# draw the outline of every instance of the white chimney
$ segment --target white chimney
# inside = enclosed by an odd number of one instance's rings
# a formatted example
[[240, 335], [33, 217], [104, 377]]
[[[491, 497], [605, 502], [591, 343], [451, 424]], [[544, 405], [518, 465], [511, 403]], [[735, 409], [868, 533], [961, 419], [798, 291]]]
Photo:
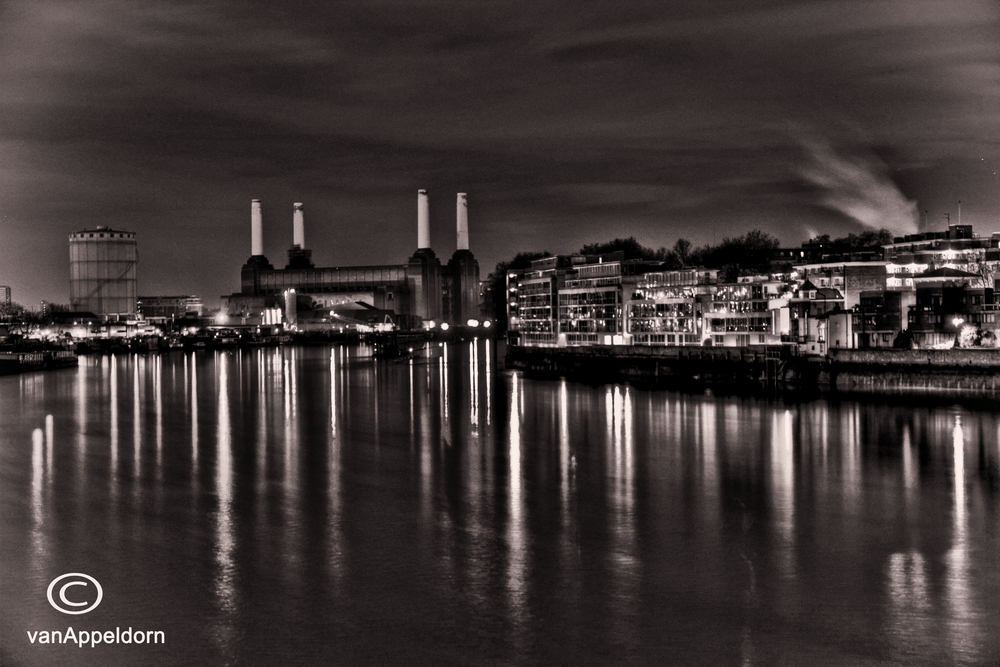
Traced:
[[252, 248], [251, 256], [260, 256], [264, 255], [263, 248], [262, 213], [260, 200], [254, 199], [251, 206]]
[[302, 203], [294, 203], [293, 224], [293, 245], [303, 249], [305, 248], [304, 235], [304, 212]]
[[431, 248], [430, 235], [429, 210], [428, 198], [426, 190], [422, 189], [418, 191], [418, 249], [427, 249]]
[[458, 193], [457, 198], [457, 250], [469, 250], [468, 218], [468, 205], [466, 193]]

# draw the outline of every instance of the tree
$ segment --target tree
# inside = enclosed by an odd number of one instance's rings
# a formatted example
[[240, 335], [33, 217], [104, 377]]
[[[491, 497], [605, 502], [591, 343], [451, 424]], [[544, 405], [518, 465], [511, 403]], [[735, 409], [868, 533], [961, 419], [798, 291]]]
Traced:
[[691, 251], [692, 246], [691, 242], [683, 238], [678, 238], [673, 247], [673, 253], [679, 262], [680, 262], [681, 268], [687, 266]]
[[5, 325], [11, 335], [27, 336], [38, 329], [42, 322], [41, 317], [37, 314], [28, 310], [16, 303], [0, 305], [0, 323]]
[[723, 239], [722, 243], [716, 246], [705, 246], [692, 253], [690, 259], [692, 264], [699, 264], [720, 270], [724, 281], [733, 282], [740, 276], [766, 272], [774, 251], [780, 244], [776, 238], [760, 230], [753, 230], [739, 237]]
[[956, 346], [959, 347], [971, 347], [975, 345], [977, 341], [977, 330], [975, 326], [967, 324], [961, 328], [957, 335]]
[[810, 240], [810, 243], [826, 245], [832, 252], [861, 251], [881, 251], [883, 245], [891, 244], [893, 240], [893, 234], [884, 228], [877, 231], [870, 230], [857, 234], [851, 233], [844, 237], [837, 238], [832, 240], [828, 234], [817, 236]]
[[633, 236], [626, 238], [617, 238], [610, 242], [589, 244], [583, 246], [579, 252], [585, 255], [604, 255], [619, 251], [623, 251], [625, 260], [657, 260], [657, 252], [640, 244]]

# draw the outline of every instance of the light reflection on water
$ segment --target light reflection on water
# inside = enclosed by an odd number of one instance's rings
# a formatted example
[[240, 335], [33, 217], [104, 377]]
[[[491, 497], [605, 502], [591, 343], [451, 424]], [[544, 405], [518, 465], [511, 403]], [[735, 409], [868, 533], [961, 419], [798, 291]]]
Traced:
[[[0, 663], [39, 665], [141, 661], [147, 664], [423, 662], [511, 664], [717, 662], [767, 665], [786, 660], [836, 664], [979, 664], [1000, 658], [996, 519], [1000, 486], [1000, 418], [986, 410], [822, 402], [795, 405], [534, 380], [494, 368], [492, 343], [437, 346], [403, 362], [374, 362], [367, 348], [298, 348], [82, 358], [79, 369], [0, 379], [0, 573], [0, 593], [11, 613], [0, 625]], [[175, 640], [158, 653], [112, 646], [92, 652], [28, 645], [23, 630], [64, 623], [45, 603], [44, 588], [54, 576], [71, 570], [94, 574], [107, 589], [100, 613], [79, 622], [163, 629]]]

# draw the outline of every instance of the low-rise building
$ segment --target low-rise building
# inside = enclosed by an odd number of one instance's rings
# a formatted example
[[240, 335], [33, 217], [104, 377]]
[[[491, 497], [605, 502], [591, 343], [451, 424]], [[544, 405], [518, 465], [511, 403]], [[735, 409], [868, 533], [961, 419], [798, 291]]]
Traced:
[[142, 318], [152, 323], [169, 323], [180, 319], [201, 317], [203, 310], [203, 303], [201, 297], [193, 295], [184, 295], [182, 296], [140, 296], [137, 300], [137, 309]]
[[602, 257], [564, 256], [535, 260], [527, 270], [508, 272], [508, 313], [513, 342], [520, 345], [539, 346], [639, 345], [664, 346], [718, 345], [723, 346], [778, 345], [789, 333], [791, 291], [788, 283], [765, 276], [743, 278], [737, 283], [719, 284], [717, 269], [664, 270], [661, 263], [633, 260], [625, 261], [615, 255]]
[[886, 290], [888, 273], [886, 261], [837, 261], [831, 262], [797, 265], [793, 277], [804, 282], [809, 281], [818, 288], [833, 288], [839, 290], [844, 299], [844, 308], [849, 310], [860, 303], [861, 292], [882, 291]]
[[626, 304], [627, 312], [627, 332], [633, 345], [701, 345], [703, 337], [703, 304], [712, 300], [717, 283], [718, 270], [701, 268], [670, 271], [657, 271], [646, 273], [638, 279]]
[[807, 280], [796, 287], [789, 301], [790, 321], [789, 334], [792, 341], [797, 344], [800, 351], [805, 354], [815, 354], [822, 355], [826, 353], [826, 338], [824, 334], [826, 323], [824, 316], [830, 312], [844, 310], [844, 298], [840, 290], [830, 287], [819, 287]]
[[790, 287], [787, 283], [770, 280], [766, 277], [754, 277], [740, 280], [740, 282], [719, 284], [706, 307], [704, 314], [704, 336], [713, 346], [742, 347], [753, 345], [781, 345], [783, 337], [790, 333], [790, 315], [789, 304], [792, 294]]
[[915, 291], [882, 291], [862, 292], [860, 304], [852, 311], [853, 343], [851, 347], [862, 348], [893, 347], [899, 334], [908, 329], [908, 311], [915, 302]]

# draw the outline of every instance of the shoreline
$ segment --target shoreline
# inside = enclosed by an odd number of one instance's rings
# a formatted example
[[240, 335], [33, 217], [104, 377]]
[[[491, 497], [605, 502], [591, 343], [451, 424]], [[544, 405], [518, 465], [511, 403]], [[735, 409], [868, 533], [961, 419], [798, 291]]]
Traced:
[[510, 346], [505, 359], [507, 368], [518, 370], [532, 377], [563, 378], [589, 383], [628, 382], [637, 386], [699, 392], [793, 394], [811, 396], [917, 396], [1000, 401], [1000, 349], [922, 350], [832, 350], [826, 357], [798, 355], [789, 347], [712, 348], [684, 347], [640, 349], [622, 346], [595, 346], [583, 348], [550, 348]]

